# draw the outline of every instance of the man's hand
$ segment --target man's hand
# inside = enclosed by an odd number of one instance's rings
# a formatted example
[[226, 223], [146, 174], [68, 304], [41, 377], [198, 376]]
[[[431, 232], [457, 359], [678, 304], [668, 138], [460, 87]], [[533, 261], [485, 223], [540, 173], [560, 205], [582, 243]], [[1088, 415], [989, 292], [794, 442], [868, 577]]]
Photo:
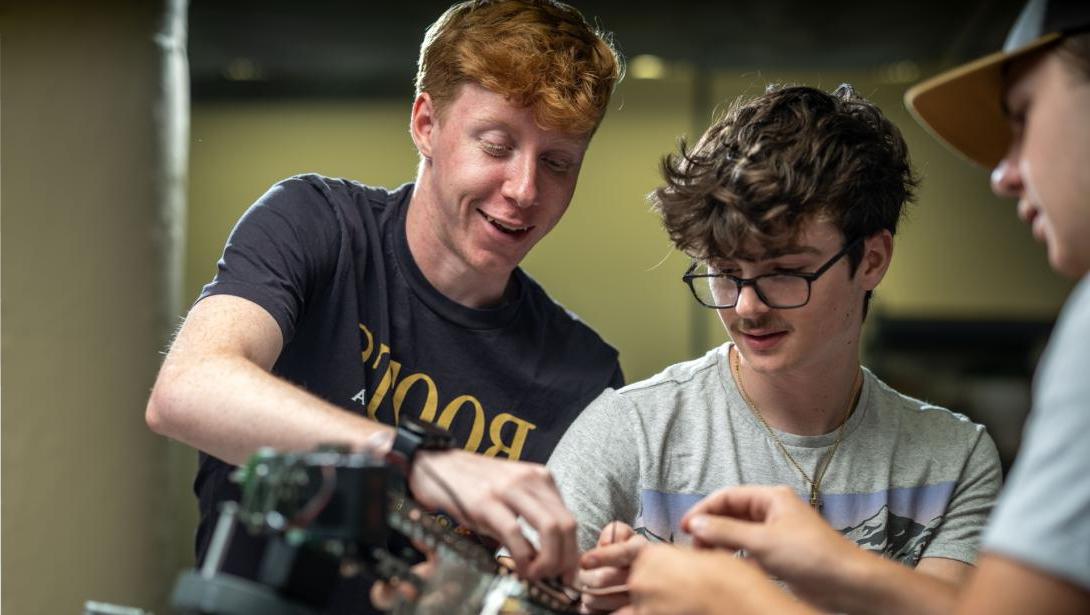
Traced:
[[[401, 602], [415, 602], [420, 598], [417, 588], [403, 579], [394, 578], [389, 581], [377, 581], [371, 586], [370, 597], [373, 606], [378, 609], [386, 611], [391, 610]], [[426, 561], [418, 563], [411, 568], [411, 572], [426, 582], [435, 571], [436, 563], [434, 551], [428, 550], [425, 545], [414, 542], [414, 547], [426, 554]]]
[[[785, 487], [740, 486], [721, 490], [697, 504], [682, 518], [681, 527], [693, 535], [695, 546], [742, 550], [766, 571], [788, 583], [797, 596], [826, 611], [890, 615], [904, 613], [949, 613], [956, 595], [956, 586], [936, 573], [925, 574], [862, 549], [833, 529], [793, 491]], [[920, 565], [942, 560], [925, 558]]]
[[663, 615], [799, 613], [814, 613], [810, 609], [799, 603], [773, 584], [757, 566], [722, 550], [700, 551], [672, 545], [651, 545], [642, 549], [633, 566], [629, 581], [632, 604], [618, 611], [615, 615]]
[[[443, 510], [474, 531], [493, 537], [508, 549], [520, 576], [533, 580], [562, 576], [569, 584], [574, 577], [578, 560], [575, 519], [564, 505], [551, 475], [543, 465], [485, 457], [459, 450], [418, 452], [409, 480], [410, 489], [416, 499], [424, 506]], [[519, 521], [520, 516], [537, 534], [537, 545], [532, 544]]]
[[608, 524], [602, 529], [595, 548], [584, 553], [580, 559], [580, 570], [576, 578], [576, 587], [582, 591], [582, 608], [587, 611], [613, 611], [629, 603], [629, 597], [626, 585], [632, 564], [639, 552], [648, 542], [644, 537], [636, 534], [630, 526], [622, 522], [615, 521]]
[[829, 588], [830, 576], [864, 553], [832, 528], [794, 492], [786, 487], [742, 486], [720, 490], [698, 503], [682, 518], [681, 527], [693, 536], [695, 546], [743, 550], [770, 574], [787, 582], [798, 595], [819, 605], [824, 605], [823, 595]]
[[838, 579], [877, 558], [860, 549], [833, 529], [793, 491], [785, 487], [740, 486], [720, 490], [698, 503], [682, 518], [681, 527], [693, 536], [695, 546], [744, 551], [770, 574], [787, 582], [798, 596], [824, 608], [835, 608]]

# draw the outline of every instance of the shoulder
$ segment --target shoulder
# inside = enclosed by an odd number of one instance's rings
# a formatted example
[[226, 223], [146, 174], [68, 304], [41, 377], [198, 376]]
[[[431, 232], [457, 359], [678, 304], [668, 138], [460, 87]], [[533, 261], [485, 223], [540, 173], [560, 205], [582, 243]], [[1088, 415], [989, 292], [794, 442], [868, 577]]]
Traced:
[[411, 193], [412, 185], [407, 184], [391, 189], [366, 185], [354, 180], [329, 177], [315, 173], [306, 173], [289, 177], [274, 184], [259, 200], [259, 204], [304, 206], [309, 205], [322, 204], [334, 207], [356, 207], [363, 205], [381, 209], [402, 202], [407, 194]]
[[721, 407], [720, 404], [707, 402], [711, 398], [722, 396], [723, 388], [719, 378], [720, 361], [725, 357], [722, 347], [711, 350], [699, 358], [674, 364], [647, 379], [635, 382], [610, 393], [616, 404], [639, 416], [667, 420], [683, 408], [686, 416], [697, 420], [700, 408]]
[[901, 425], [902, 429], [911, 430], [915, 435], [939, 438], [960, 439], [985, 433], [984, 426], [974, 422], [964, 415], [941, 406], [900, 393], [888, 385], [864, 367], [872, 397], [871, 404], [877, 411], [878, 416]]
[[1090, 543], [1090, 523], [1086, 519], [1086, 512], [1090, 507], [1090, 482], [1086, 478], [1086, 469], [1090, 461], [1090, 452], [1084, 444], [1090, 426], [1090, 413], [1086, 412], [1090, 391], [1090, 381], [1086, 376], [1085, 360], [1090, 357], [1086, 342], [1090, 327], [1090, 278], [1084, 278], [1069, 299], [1054, 331], [1034, 385], [1034, 400], [1017, 457], [985, 534], [985, 549], [1023, 562], [1074, 582], [1082, 588], [1090, 588], [1090, 569], [1085, 564], [1085, 545]]
[[660, 372], [644, 380], [633, 383], [619, 390], [619, 394], [636, 399], [646, 396], [654, 396], [706, 385], [709, 379], [718, 379], [718, 371], [725, 360], [726, 346], [721, 346], [710, 350], [701, 357], [668, 366]]
[[1072, 292], [1063, 309], [1058, 326], [1061, 331], [1068, 327], [1084, 331], [1090, 330], [1090, 274], [1086, 274], [1080, 281]]
[[619, 352], [601, 337], [602, 336], [576, 314], [551, 298], [545, 290], [530, 276], [520, 269], [515, 269], [519, 282], [524, 285], [525, 314], [530, 318], [539, 322], [545, 332], [548, 343], [559, 343], [571, 349], [586, 362], [599, 363], [605, 362], [616, 363]]
[[284, 200], [301, 201], [329, 199], [332, 194], [344, 180], [340, 180], [313, 173], [307, 173], [293, 176], [283, 179], [274, 184], [265, 194], [261, 200], [278, 202]]
[[[721, 349], [713, 349], [701, 358], [672, 365], [652, 377], [618, 389], [606, 389], [577, 418], [573, 430], [592, 433], [615, 432], [613, 437], [620, 437], [618, 433], [641, 433], [650, 440], [658, 442], [672, 433], [687, 433], [693, 425], [709, 425], [709, 414], [721, 411], [727, 401], [718, 373], [718, 363], [723, 354]], [[625, 430], [617, 430], [619, 424], [625, 426]]]
[[1087, 275], [1076, 287], [1064, 306], [1040, 364], [1035, 404], [1043, 409], [1058, 402], [1055, 398], [1075, 398], [1085, 395], [1090, 388], [1090, 379], [1086, 378], [1086, 363], [1090, 358], [1090, 345], [1087, 341], [1090, 337], [1090, 275]]

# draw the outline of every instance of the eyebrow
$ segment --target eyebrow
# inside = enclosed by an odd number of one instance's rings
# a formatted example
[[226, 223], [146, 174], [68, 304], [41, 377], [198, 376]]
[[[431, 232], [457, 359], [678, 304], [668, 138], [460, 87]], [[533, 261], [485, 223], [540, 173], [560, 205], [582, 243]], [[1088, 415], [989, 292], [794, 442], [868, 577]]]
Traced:
[[514, 132], [514, 127], [507, 121], [499, 117], [491, 115], [484, 115], [470, 118], [469, 125], [475, 130], [481, 131], [486, 130], [492, 130], [497, 129], [509, 132]]
[[[552, 134], [549, 143], [549, 148], [571, 148], [579, 150], [578, 155], [580, 159], [589, 146], [590, 140], [585, 134], [568, 133], [558, 130], [549, 130]], [[512, 135], [520, 133], [516, 126], [501, 117], [489, 114], [471, 120], [471, 124], [477, 130], [485, 130], [500, 129]]]

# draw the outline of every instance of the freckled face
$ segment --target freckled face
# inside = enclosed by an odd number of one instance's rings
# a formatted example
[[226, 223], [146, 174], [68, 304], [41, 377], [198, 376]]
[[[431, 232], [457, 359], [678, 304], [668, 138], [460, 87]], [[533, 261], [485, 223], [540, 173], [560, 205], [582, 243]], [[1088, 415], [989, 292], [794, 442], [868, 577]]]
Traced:
[[1004, 98], [1012, 133], [1012, 142], [1007, 154], [992, 173], [992, 189], [999, 195], [1018, 199], [1018, 216], [1030, 226], [1035, 239], [1046, 244], [1050, 265], [1065, 276], [1080, 277], [1090, 271], [1090, 174], [1087, 170], [1090, 152], [1090, 81], [1074, 74], [1057, 53], [1049, 52], [1013, 64]]
[[572, 134], [538, 127], [529, 108], [512, 106], [505, 98], [475, 84], [466, 84], [439, 114], [427, 94], [421, 94], [413, 108], [413, 136], [425, 159], [420, 181], [422, 216], [430, 241], [440, 246], [446, 257], [457, 259], [468, 271], [489, 276], [508, 276], [535, 244], [557, 224], [571, 202], [590, 135]]

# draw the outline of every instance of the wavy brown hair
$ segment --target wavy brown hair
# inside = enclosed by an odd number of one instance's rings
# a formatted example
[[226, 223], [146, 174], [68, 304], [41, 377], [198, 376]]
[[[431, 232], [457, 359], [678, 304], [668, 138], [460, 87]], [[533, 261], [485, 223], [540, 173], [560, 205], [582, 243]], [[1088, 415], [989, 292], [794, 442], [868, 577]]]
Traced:
[[593, 132], [603, 117], [614, 87], [623, 74], [622, 64], [609, 36], [590, 26], [575, 8], [553, 0], [472, 0], [451, 6], [427, 31], [421, 48], [416, 79], [416, 93], [428, 92], [440, 114], [455, 96], [463, 83], [474, 83], [503, 96], [516, 106], [532, 108], [537, 123], [544, 128], [580, 134]]
[[[918, 181], [910, 165], [906, 144], [899, 130], [871, 103], [858, 96], [846, 83], [830, 94], [810, 87], [770, 86], [763, 95], [750, 99], [739, 99], [705, 133], [691, 150], [682, 139], [678, 153], [666, 156], [661, 164], [665, 182], [650, 197], [676, 247], [697, 258], [761, 257], [743, 252], [754, 239], [770, 254], [792, 245], [807, 222], [819, 218], [829, 220], [841, 230], [846, 241], [885, 229], [895, 233], [905, 205], [912, 200]], [[864, 253], [862, 245], [848, 254], [853, 273]]]

